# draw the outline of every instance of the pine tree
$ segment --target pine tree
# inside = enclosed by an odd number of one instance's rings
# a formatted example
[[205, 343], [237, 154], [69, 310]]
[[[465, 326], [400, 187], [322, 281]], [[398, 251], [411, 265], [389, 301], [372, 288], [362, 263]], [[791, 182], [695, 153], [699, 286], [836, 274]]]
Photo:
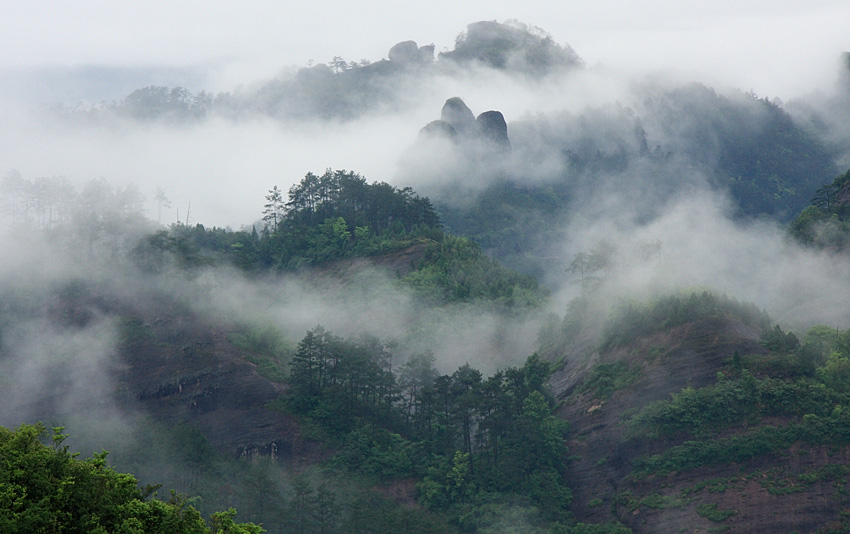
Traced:
[[282, 194], [278, 187], [274, 186], [272, 190], [269, 190], [269, 194], [264, 197], [268, 202], [264, 205], [263, 216], [263, 220], [268, 224], [272, 226], [272, 232], [277, 231], [278, 227], [278, 223], [282, 220], [285, 206]]

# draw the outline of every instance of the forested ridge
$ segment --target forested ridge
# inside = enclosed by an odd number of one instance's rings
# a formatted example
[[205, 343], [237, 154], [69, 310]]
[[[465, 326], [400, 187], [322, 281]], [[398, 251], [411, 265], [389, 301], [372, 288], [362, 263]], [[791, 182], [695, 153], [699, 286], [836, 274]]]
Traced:
[[[570, 395], [556, 403], [546, 384], [554, 365], [533, 354], [521, 367], [505, 368], [487, 378], [468, 364], [441, 376], [430, 353], [416, 354], [397, 364], [394, 344], [367, 336], [343, 338], [316, 326], [294, 347], [281, 346], [266, 335], [238, 341], [245, 353], [275, 359], [285, 373], [268, 377], [288, 384], [288, 391], [269, 406], [299, 418], [302, 433], [327, 444], [333, 452], [324, 462], [325, 473], [314, 483], [295, 476], [283, 488], [269, 476], [278, 472], [261, 459], [252, 460], [246, 481], [259, 485], [239, 499], [248, 515], [263, 518], [266, 529], [295, 528], [310, 532], [394, 528], [398, 521], [417, 532], [496, 531], [507, 522], [530, 532], [628, 532], [640, 510], [690, 509], [708, 521], [721, 523], [747, 511], [747, 498], [741, 508], [716, 505], [716, 498], [754, 481], [770, 496], [805, 494], [823, 481], [835, 483], [838, 506], [847, 477], [840, 460], [800, 468], [781, 462], [770, 468], [773, 456], [797, 447], [832, 447], [840, 459], [847, 444], [846, 416], [848, 368], [847, 331], [817, 326], [799, 337], [776, 326], [756, 307], [706, 293], [666, 298], [647, 306], [653, 321], [646, 321], [643, 308], [628, 304], [605, 324], [600, 342], [604, 354], [630, 354], [623, 347], [635, 346], [639, 353], [592, 366]], [[609, 402], [615, 407], [652, 375], [654, 366], [676, 357], [677, 345], [654, 345], [645, 355], [638, 341], [668, 330], [735, 320], [754, 327], [760, 341], [720, 358], [716, 378], [676, 392], [670, 398], [647, 403], [624, 417], [623, 451], [599, 450], [598, 470], [618, 463], [617, 454], [634, 457], [623, 487], [613, 494], [598, 494], [575, 508], [570, 473], [584, 462], [582, 452], [570, 450], [587, 430], [583, 421], [577, 431], [556, 415], [573, 405], [602, 405], [585, 416], [597, 417]], [[124, 475], [128, 498], [138, 503], [119, 512], [89, 511], [85, 521], [98, 521], [111, 533], [108, 521], [136, 522], [179, 521], [208, 529], [182, 496], [163, 502], [145, 499], [151, 490], [132, 490], [136, 479]], [[347, 478], [362, 486], [384, 487], [412, 483], [418, 503], [436, 517], [401, 511], [380, 497], [336, 491], [334, 485]], [[73, 461], [58, 436], [52, 450], [12, 445], [47, 437], [43, 428], [20, 427], [16, 433], [5, 431], [6, 461], [17, 462], [18, 451], [29, 450]], [[33, 483], [38, 473], [10, 470], [4, 486], [12, 510], [28, 510], [26, 485]], [[703, 468], [720, 471], [704, 485], [686, 474]], [[79, 465], [112, 476], [101, 455]], [[200, 455], [196, 469], [219, 471], [208, 452]], [[37, 520], [14, 513], [6, 517], [11, 526]], [[51, 520], [47, 511], [39, 521], [79, 524], [72, 516]], [[613, 515], [592, 513], [609, 501]], [[353, 513], [364, 505], [373, 509], [370, 518]], [[741, 465], [739, 474], [726, 474], [725, 465]], [[234, 519], [232, 515], [218, 514], [212, 525]], [[829, 528], [846, 528], [838, 514]], [[590, 526], [574, 516], [606, 524]], [[668, 479], [670, 490], [656, 483]]]
[[[486, 503], [519, 499], [519, 509], [540, 525], [563, 519], [570, 492], [559, 481], [565, 464], [560, 445], [565, 427], [551, 416], [551, 397], [542, 388], [549, 366], [534, 357], [522, 368], [503, 369], [488, 379], [467, 364], [451, 375], [438, 376], [432, 354], [406, 355], [404, 364], [394, 368], [393, 342], [366, 336], [344, 339], [316, 326], [294, 347], [276, 329], [238, 328], [228, 336], [228, 342], [267, 379], [284, 385], [290, 391], [269, 406], [298, 417], [303, 435], [335, 450], [316, 483], [287, 473], [285, 483], [233, 472], [232, 461], [210, 452], [203, 436], [190, 428], [179, 438], [166, 438], [184, 453], [192, 474], [178, 485], [186, 490], [202, 491], [210, 503], [200, 505], [208, 515], [212, 504], [234, 502], [213, 482], [215, 475], [230, 477], [242, 488], [238, 499], [249, 518], [260, 518], [266, 528], [307, 531], [386, 531], [399, 521], [425, 533], [484, 527], [496, 519], [464, 517]], [[510, 271], [482, 254], [474, 242], [443, 233], [432, 205], [409, 188], [398, 189], [383, 183], [370, 185], [355, 172], [328, 171], [320, 177], [310, 173], [290, 190], [285, 202], [276, 187], [268, 192], [262, 232], [233, 231], [178, 224], [140, 237], [116, 229], [116, 239], [94, 236], [92, 250], [104, 247], [117, 257], [125, 256], [135, 268], [150, 276], [172, 276], [174, 272], [192, 282], [206, 270], [230, 265], [250, 276], [298, 271], [349, 258], [385, 256], [414, 246], [422, 251], [398, 282], [428, 305], [438, 307], [457, 302], [483, 301], [506, 311], [535, 308], [545, 297], [533, 278]], [[137, 519], [147, 508], [162, 508], [163, 524], [176, 524], [167, 514], [186, 514], [187, 529], [209, 528], [188, 503], [200, 503], [179, 495], [164, 503], [128, 490], [128, 499], [141, 502], [139, 510], [106, 520], [97, 515], [118, 513], [93, 511], [91, 520], [65, 516], [43, 519], [69, 532], [100, 521], [105, 532], [117, 532], [138, 520], [156, 532], [160, 519]], [[415, 480], [425, 508], [437, 514], [436, 518], [403, 509], [364, 488]], [[63, 320], [70, 326], [85, 326], [94, 316], [84, 309], [97, 288], [81, 282], [61, 290]], [[121, 337], [131, 360], [154, 335], [148, 317], [125, 314], [121, 319]], [[13, 533], [30, 524], [25, 516], [34, 504], [15, 496], [32, 495], [26, 484], [35, 483], [29, 475], [6, 484], [19, 503], [8, 518]], [[233, 519], [233, 512], [211, 515], [214, 532], [240, 532], [252, 525], [219, 526]], [[525, 441], [536, 433], [549, 452], [529, 464]], [[353, 478], [364, 495], [334, 494], [335, 477]], [[181, 386], [168, 385], [137, 396], [152, 399], [179, 392]], [[59, 235], [70, 221], [48, 217], [44, 229]], [[16, 432], [32, 441], [44, 436], [43, 427], [21, 427]], [[104, 455], [78, 465], [104, 468]], [[367, 518], [354, 512], [367, 499], [371, 515]], [[136, 482], [130, 475], [117, 475], [131, 488]], [[95, 306], [103, 306], [109, 297], [97, 297]], [[511, 466], [520, 460], [527, 466], [519, 471]], [[20, 179], [20, 191], [33, 184]], [[57, 451], [72, 461], [66, 448]]]
[[[598, 520], [617, 518], [636, 531], [653, 532], [660, 521], [672, 529], [694, 527], [766, 531], [788, 523], [805, 532], [846, 532], [847, 474], [843, 464], [848, 452], [846, 411], [847, 397], [848, 331], [820, 324], [801, 334], [784, 330], [754, 305], [704, 291], [615, 304], [601, 329], [594, 327], [595, 315], [587, 295], [599, 290], [592, 284], [570, 306], [562, 322], [541, 329], [541, 348], [554, 359], [566, 351], [573, 359], [563, 359], [551, 382], [562, 392], [558, 412], [574, 424], [567, 440], [573, 454], [569, 479], [583, 489], [574, 497], [584, 511], [580, 517]], [[596, 332], [596, 350], [591, 361], [569, 347], [588, 327]], [[813, 494], [828, 494], [832, 504], [814, 512], [806, 504]], [[770, 506], [787, 506], [788, 513], [769, 513]]]
[[812, 198], [810, 203], [790, 225], [789, 232], [794, 238], [803, 243], [819, 248], [824, 248], [839, 251], [846, 250], [850, 236], [850, 224], [847, 219], [850, 215], [850, 170], [848, 172], [835, 178], [834, 182], [821, 186]]
[[[416, 139], [396, 161], [395, 173], [367, 177], [345, 168], [292, 174], [256, 167], [263, 181], [238, 229], [198, 223], [204, 200], [173, 202], [159, 186], [148, 203], [139, 187], [94, 179], [79, 186], [64, 176], [7, 172], [0, 183], [0, 216], [10, 231], [1, 237], [0, 318], [0, 418], [0, 496], [0, 531], [14, 533], [448, 533], [615, 534], [665, 532], [850, 532], [850, 334], [847, 311], [850, 176], [844, 119], [847, 113], [845, 70], [835, 97], [786, 103], [744, 91], [642, 77], [609, 99], [610, 72], [585, 65], [570, 47], [523, 23], [484, 21], [469, 25], [450, 51], [403, 41], [378, 62], [335, 57], [232, 92], [211, 93], [166, 86], [146, 86], [113, 103], [41, 108], [32, 117], [85, 138], [102, 133], [145, 154], [145, 135], [177, 132], [172, 139], [252, 133], [294, 141], [286, 157], [305, 147], [291, 130], [355, 135], [356, 150], [383, 150], [363, 140], [385, 138], [395, 112], [440, 120], [403, 126], [405, 139]], [[209, 182], [191, 184], [195, 194], [221, 180], [255, 187], [250, 166], [223, 178], [218, 154], [191, 150], [184, 157], [189, 177], [211, 172]], [[479, 117], [456, 95], [422, 95], [470, 80], [486, 84], [469, 95]], [[562, 95], [601, 92], [587, 103], [557, 101]], [[532, 110], [516, 118], [487, 107], [501, 107]], [[441, 112], [417, 108], [448, 98]], [[548, 111], [532, 111], [545, 96]], [[326, 146], [325, 162], [340, 156]], [[171, 178], [157, 166], [158, 181]]]
[[485, 255], [474, 241], [445, 233], [438, 215], [428, 199], [420, 197], [408, 187], [399, 189], [384, 182], [368, 184], [365, 178], [351, 171], [327, 171], [320, 176], [310, 173], [290, 188], [287, 200], [276, 186], [269, 190], [263, 212], [264, 227], [258, 232], [255, 225], [251, 230], [229, 231], [223, 229], [177, 224], [144, 237], [130, 253], [142, 268], [156, 273], [174, 264], [191, 272], [206, 266], [230, 264], [248, 273], [289, 272], [348, 258], [365, 258], [387, 255], [413, 248], [420, 252], [418, 261], [403, 270], [408, 273], [399, 282], [417, 291], [427, 301], [435, 302], [484, 300], [509, 307], [535, 307], [545, 296], [545, 290], [539, 287], [534, 277], [520, 274], [505, 268]]
[[551, 414], [552, 401], [543, 386], [549, 372], [547, 363], [532, 355], [522, 368], [506, 368], [485, 379], [480, 372], [466, 364], [450, 375], [438, 376], [432, 355], [416, 353], [394, 374], [391, 370], [392, 352], [375, 339], [342, 340], [319, 327], [307, 333], [293, 356], [289, 382], [293, 392], [282, 400], [284, 408], [304, 416], [321, 431], [341, 445], [333, 463], [379, 481], [409, 478], [418, 479], [418, 492], [423, 506], [444, 512], [464, 530], [477, 529], [479, 520], [466, 517], [483, 505], [482, 498], [498, 503], [508, 497], [533, 504], [543, 520], [564, 520], [571, 493], [561, 482], [565, 466], [564, 436], [567, 426]]
[[[767, 218], [787, 224], [799, 214], [825, 181], [832, 180], [841, 168], [834, 165], [835, 149], [795, 122], [790, 113], [772, 100], [747, 93], [722, 94], [702, 84], [693, 83], [665, 91], [649, 92], [641, 107], [629, 108], [617, 104], [585, 110], [582, 114], [562, 113], [558, 116], [518, 120], [510, 125], [514, 150], [526, 150], [536, 158], [552, 150], [551, 158], [563, 169], [561, 177], [536, 183], [522, 173], [496, 175], [471, 202], [459, 206], [450, 201], [437, 202], [448, 230], [471, 238], [506, 265], [539, 276], [547, 270], [550, 244], [559, 239], [559, 228], [550, 222], [584, 209], [589, 201], [592, 207], [619, 192], [636, 198], [629, 207], [638, 211], [638, 216], [649, 217], [653, 207], [694, 186], [689, 177], [697, 176], [733, 199], [733, 215], [740, 220]], [[461, 185], [465, 177], [457, 176]]]
[[[308, 476], [280, 470], [253, 452], [249, 470], [238, 475], [233, 460], [212, 451], [203, 434], [190, 428], [183, 435], [194, 474], [181, 487], [207, 496], [198, 502], [176, 493], [168, 502], [150, 498], [151, 490], [138, 489], [135, 478], [112, 472], [101, 455], [80, 463], [61, 444], [62, 436], [38, 454], [55, 455], [70, 469], [92, 469], [104, 478], [121, 477], [125, 498], [114, 509], [89, 511], [79, 518], [36, 512], [27, 484], [36, 484], [37, 473], [4, 481], [10, 512], [5, 519], [13, 530], [40, 523], [118, 531], [122, 528], [184, 528], [188, 532], [251, 532], [253, 523], [234, 524], [234, 512], [213, 513], [235, 502], [248, 518], [273, 531], [340, 532], [379, 531], [402, 524], [418, 532], [494, 532], [511, 523], [525, 532], [627, 532], [644, 528], [624, 513], [674, 508], [717, 524], [734, 519], [740, 511], [701, 497], [704, 486], [674, 482], [677, 494], [655, 487], [656, 477], [682, 477], [695, 470], [742, 465], [742, 475], [722, 475], [710, 484], [735, 492], [736, 484], [762, 476], [765, 459], [795, 447], [846, 447], [847, 331], [819, 325], [800, 335], [784, 331], [756, 306], [706, 291], [619, 303], [600, 316], [594, 300], [617, 264], [615, 248], [605, 243], [574, 257], [568, 271], [582, 290], [563, 319], [542, 326], [537, 343], [543, 357], [533, 354], [519, 367], [503, 367], [487, 377], [468, 363], [441, 375], [430, 352], [409, 353], [394, 340], [365, 334], [342, 336], [316, 325], [296, 344], [272, 327], [236, 326], [227, 336], [227, 342], [267, 380], [286, 387], [267, 407], [298, 421], [299, 434], [323, 447], [321, 471]], [[419, 247], [422, 253], [396, 280], [433, 307], [460, 302], [484, 302], [514, 314], [537, 307], [545, 296], [530, 276], [514, 273], [484, 255], [473, 242], [446, 234], [429, 199], [384, 183], [369, 184], [353, 171], [326, 171], [321, 177], [311, 173], [290, 189], [287, 201], [275, 186], [265, 198], [262, 231], [236, 231], [177, 224], [134, 239], [124, 234], [92, 240], [91, 247], [108, 246], [149, 276], [162, 276], [174, 271], [191, 280], [216, 267], [232, 266], [249, 277], [308, 270], [353, 258], [376, 258]], [[577, 507], [573, 488], [583, 468], [583, 421], [577, 434], [564, 414], [588, 404], [584, 417], [596, 417], [646, 383], [658, 365], [680, 348], [669, 340], [646, 349], [642, 340], [667, 335], [687, 337], [690, 328], [722, 329], [729, 322], [760, 341], [755, 345], [733, 340], [734, 354], [719, 351], [713, 379], [683, 388], [621, 416], [625, 431], [620, 437], [623, 460], [612, 450], [596, 466], [618, 465], [624, 481], [615, 492], [589, 497], [582, 488]], [[847, 476], [838, 463], [776, 469], [761, 486], [770, 495], [805, 493], [822, 481], [842, 482]], [[122, 328], [127, 350], [156, 339], [146, 318], [125, 316]], [[836, 210], [844, 180], [842, 176], [815, 196], [814, 208]], [[575, 340], [590, 333], [601, 360], [581, 368], [582, 354], [574, 352]], [[47, 438], [43, 427], [22, 426], [16, 432], [4, 430], [7, 444]], [[92, 289], [81, 286], [61, 293], [75, 311]], [[417, 504], [411, 511], [380, 495], [380, 488], [405, 488], [394, 498]], [[235, 499], [212, 481], [223, 475], [242, 488]], [[61, 232], [64, 219], [49, 219], [49, 231]], [[92, 320], [71, 310], [70, 324]], [[644, 254], [657, 254], [659, 244], [643, 245]], [[180, 385], [159, 392], [155, 396], [179, 394]], [[354, 484], [358, 492], [340, 491], [338, 484]], [[836, 516], [830, 528], [845, 528], [842, 516]], [[22, 449], [13, 447], [4, 455], [11, 461]], [[369, 517], [359, 515], [364, 504], [373, 511]], [[558, 385], [567, 372], [572, 386]], [[212, 519], [206, 525], [196, 504]], [[610, 504], [610, 513], [602, 513], [601, 502]], [[704, 350], [719, 350], [695, 340]]]

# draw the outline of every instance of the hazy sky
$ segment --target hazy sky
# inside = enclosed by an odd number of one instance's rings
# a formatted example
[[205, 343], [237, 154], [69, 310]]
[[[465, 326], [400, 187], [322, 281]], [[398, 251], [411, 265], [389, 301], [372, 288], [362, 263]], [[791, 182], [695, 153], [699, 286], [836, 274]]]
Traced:
[[[350, 60], [380, 60], [393, 43], [411, 38], [421, 44], [435, 43], [437, 50], [452, 49], [455, 36], [471, 21], [516, 19], [545, 29], [560, 43], [569, 43], [588, 63], [643, 70], [665, 67], [694, 71], [699, 79], [711, 85], [720, 81], [767, 96], [793, 97], [833, 74], [836, 54], [850, 48], [847, 29], [850, 24], [850, 3], [846, 0], [701, 0], [691, 1], [673, 0], [513, 1], [497, 0], [406, 2], [385, 0], [358, 2], [319, 0], [304, 2], [255, 1], [235, 3], [218, 0], [196, 0], [133, 2], [109, 0], [43, 1], [0, 0], [0, 68], [44, 65], [66, 67], [94, 66], [194, 69], [192, 76], [170, 71], [176, 81], [207, 85], [206, 89], [230, 89], [233, 84], [272, 75], [285, 65], [302, 65], [311, 58], [320, 63], [338, 55]], [[208, 80], [196, 75], [199, 71], [210, 76]]]
[[547, 31], [557, 43], [569, 44], [590, 67], [603, 66], [619, 80], [658, 71], [675, 72], [678, 81], [698, 81], [717, 88], [730, 86], [785, 100], [822, 88], [831, 89], [837, 77], [839, 53], [850, 49], [850, 0], [753, 0], [747, 1], [617, 0], [508, 2], [504, 0], [407, 2], [393, 1], [342, 2], [323, 0], [304, 2], [196, 0], [131, 2], [111, 0], [0, 0], [0, 130], [0, 176], [15, 168], [27, 178], [62, 175], [78, 185], [98, 176], [119, 184], [135, 182], [150, 200], [155, 187], [163, 187], [175, 205], [167, 221], [191, 211], [193, 222], [240, 227], [259, 218], [265, 193], [275, 184], [285, 190], [308, 171], [322, 172], [326, 167], [352, 169], [372, 180], [394, 181], [397, 160], [415, 139], [420, 127], [438, 116], [445, 98], [461, 95], [475, 112], [499, 108], [510, 122], [552, 108], [592, 106], [619, 99], [625, 84], [602, 91], [598, 86], [552, 87], [530, 97], [525, 93], [536, 88], [505, 86], [481, 80], [442, 80], [443, 86], [422, 88], [417, 107], [392, 116], [368, 116], [347, 124], [296, 125], [264, 120], [245, 123], [210, 122], [186, 129], [141, 124], [121, 130], [64, 130], [32, 124], [24, 111], [36, 104], [118, 101], [135, 89], [151, 85], [184, 86], [192, 90], [227, 91], [277, 76], [286, 68], [334, 58], [381, 60], [393, 44], [408, 39], [435, 45], [437, 51], [453, 49], [456, 36], [472, 21], [515, 19]]

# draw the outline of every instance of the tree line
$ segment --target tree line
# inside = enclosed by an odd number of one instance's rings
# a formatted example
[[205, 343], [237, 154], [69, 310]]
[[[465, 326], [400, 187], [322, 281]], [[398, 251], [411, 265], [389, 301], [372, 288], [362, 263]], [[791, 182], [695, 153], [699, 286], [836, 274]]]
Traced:
[[799, 242], [819, 248], [826, 248], [836, 250], [846, 250], [850, 244], [850, 199], [850, 169], [845, 173], [837, 177], [832, 183], [826, 184], [819, 188], [811, 199], [810, 203], [791, 224], [788, 233]]
[[360, 227], [368, 228], [373, 234], [380, 235], [392, 230], [402, 229], [409, 232], [420, 226], [440, 227], [440, 219], [427, 197], [419, 197], [410, 187], [398, 188], [384, 182], [368, 184], [365, 178], [351, 171], [327, 169], [320, 177], [310, 172], [299, 182], [289, 189], [288, 201], [284, 203], [280, 192], [276, 186], [268, 194], [263, 218], [276, 231], [279, 218], [285, 226], [313, 226], [328, 219], [344, 218], [350, 230]]
[[9, 171], [0, 182], [0, 216], [16, 229], [31, 230], [41, 230], [51, 237], [61, 237], [64, 244], [73, 252], [86, 251], [91, 255], [99, 251], [113, 257], [127, 251], [138, 236], [150, 229], [151, 223], [144, 217], [143, 210], [144, 197], [135, 185], [116, 187], [101, 179], [89, 180], [79, 192], [64, 176], [25, 178], [17, 171]]
[[290, 188], [287, 200], [276, 185], [266, 196], [262, 213], [263, 225], [258, 232], [256, 225], [249, 230], [232, 231], [215, 227], [208, 229], [200, 224], [193, 226], [178, 223], [143, 238], [132, 253], [137, 262], [145, 270], [159, 271], [172, 261], [179, 266], [191, 269], [207, 265], [230, 263], [248, 271], [273, 270], [292, 270], [340, 258], [378, 254], [408, 246], [420, 239], [440, 239], [442, 235], [440, 218], [428, 198], [419, 197], [410, 187], [399, 189], [384, 182], [368, 184], [365, 178], [354, 172], [341, 170], [328, 170], [320, 176], [310, 173]]
[[368, 255], [384, 251], [408, 237], [418, 235], [436, 236], [440, 234], [440, 218], [427, 197], [420, 197], [409, 187], [399, 189], [384, 182], [368, 184], [365, 178], [351, 171], [327, 169], [321, 176], [310, 173], [289, 189], [288, 200], [284, 201], [282, 192], [275, 186], [266, 197], [263, 216], [266, 225], [259, 253], [261, 263], [282, 268], [295, 268], [340, 257]]
[[307, 174], [304, 179], [290, 188], [287, 201], [276, 185], [267, 195], [263, 212], [264, 228], [238, 231], [178, 223], [144, 236], [130, 254], [137, 266], [148, 272], [163, 272], [174, 265], [190, 275], [210, 266], [230, 264], [250, 273], [273, 271], [293, 271], [345, 258], [375, 256], [418, 247], [418, 259], [402, 281], [425, 301], [433, 303], [484, 300], [508, 307], [534, 307], [546, 296], [533, 276], [523, 275], [504, 267], [484, 254], [479, 245], [468, 239], [442, 232], [440, 218], [428, 199], [419, 196], [408, 187], [399, 189], [383, 182], [370, 184], [356, 172], [327, 170], [323, 175]]
[[288, 394], [281, 406], [303, 418], [340, 449], [334, 461], [338, 466], [382, 482], [407, 478], [417, 478], [419, 501], [430, 509], [445, 513], [463, 530], [474, 527], [462, 519], [488, 498], [505, 498], [510, 495], [535, 508], [546, 522], [566, 521], [571, 494], [564, 481], [567, 458], [565, 440], [568, 425], [553, 415], [553, 401], [543, 386], [549, 374], [549, 364], [533, 354], [523, 366], [504, 369], [487, 378], [467, 363], [450, 374], [440, 375], [434, 367], [435, 359], [431, 353], [413, 354], [401, 365], [394, 364], [394, 346], [370, 336], [341, 338], [319, 326], [306, 333], [292, 359]]

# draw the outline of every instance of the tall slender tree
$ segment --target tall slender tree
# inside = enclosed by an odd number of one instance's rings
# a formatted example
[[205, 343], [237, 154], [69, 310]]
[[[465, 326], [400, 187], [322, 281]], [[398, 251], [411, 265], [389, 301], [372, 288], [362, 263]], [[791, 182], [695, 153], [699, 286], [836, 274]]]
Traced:
[[263, 215], [263, 220], [272, 227], [272, 231], [277, 231], [279, 222], [282, 220], [284, 212], [285, 206], [282, 193], [276, 185], [269, 192], [269, 194], [265, 196], [267, 202], [264, 206]]

